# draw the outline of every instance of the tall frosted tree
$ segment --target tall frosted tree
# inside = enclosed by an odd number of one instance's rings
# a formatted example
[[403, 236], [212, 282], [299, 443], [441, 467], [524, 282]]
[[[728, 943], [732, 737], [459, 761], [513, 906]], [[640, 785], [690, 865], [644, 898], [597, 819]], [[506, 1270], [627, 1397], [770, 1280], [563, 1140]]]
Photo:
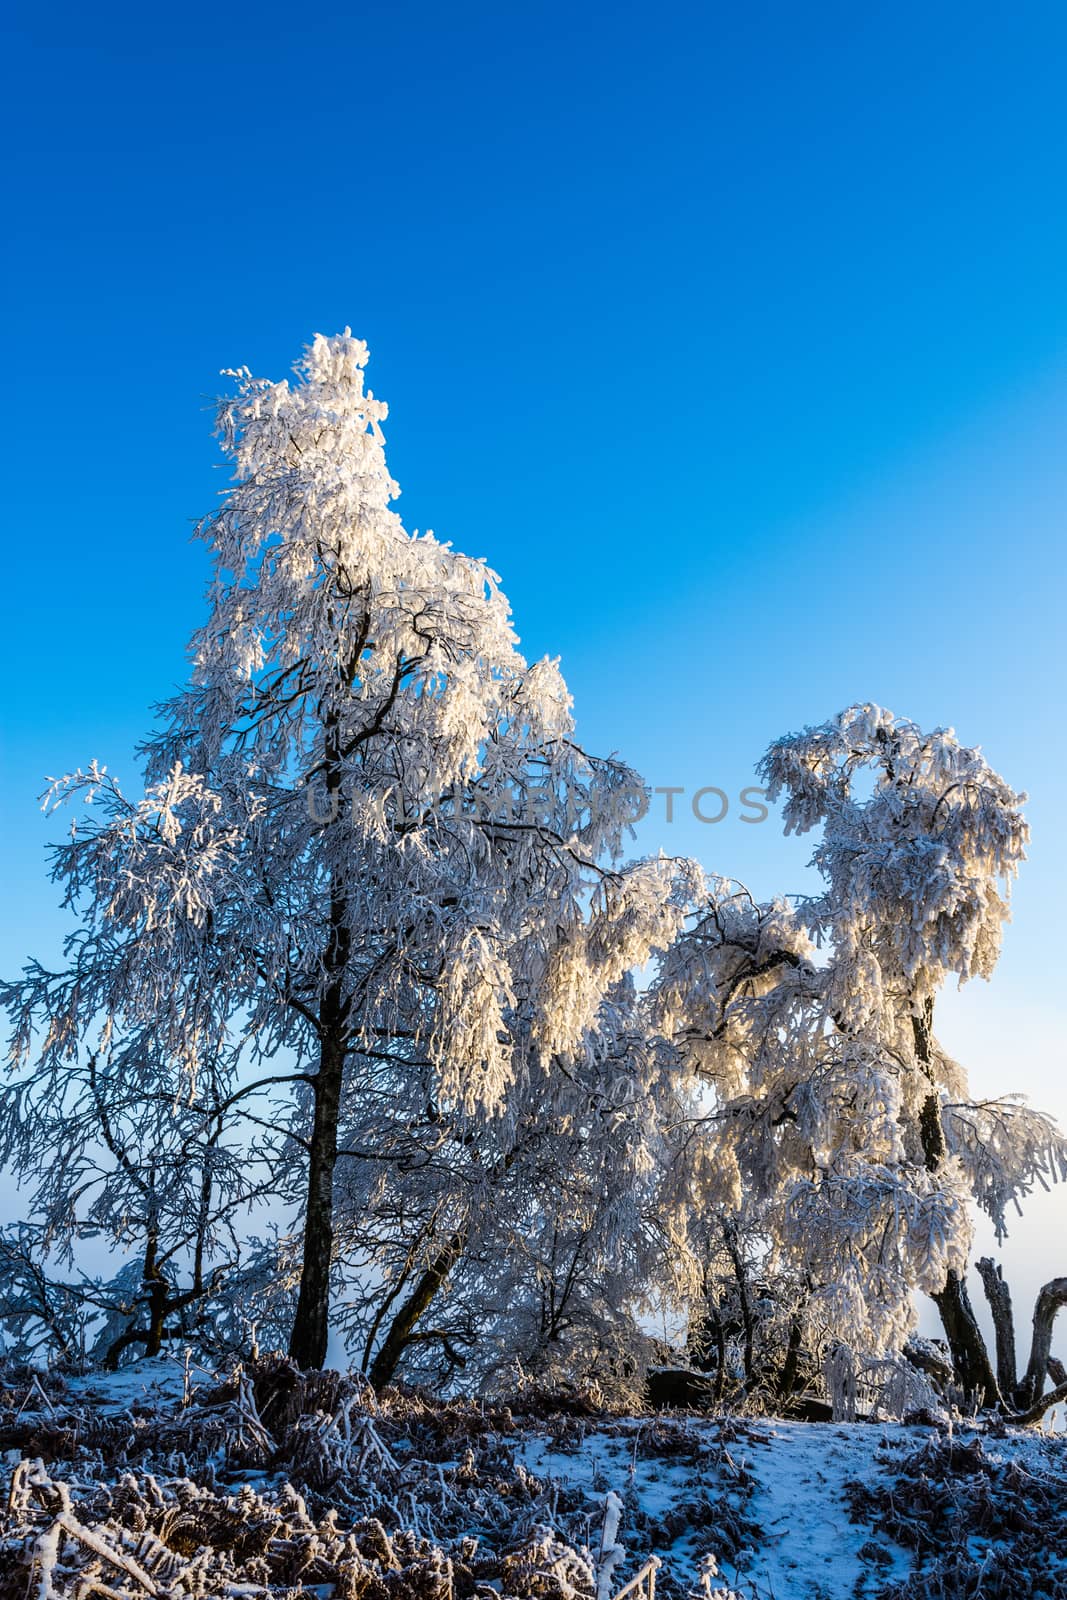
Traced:
[[65, 972], [43, 975], [35, 968], [6, 997], [18, 1016], [15, 1056], [67, 1061], [96, 1037], [151, 1027], [154, 1057], [169, 1062], [183, 1094], [193, 1097], [206, 1063], [230, 1076], [233, 1114], [267, 1094], [290, 1095], [289, 1127], [303, 1162], [303, 1244], [290, 1352], [304, 1366], [321, 1365], [327, 1352], [339, 1126], [354, 1066], [420, 1064], [425, 1101], [456, 1119], [501, 1116], [526, 1058], [516, 1041], [533, 1027], [543, 1063], [579, 1046], [609, 988], [679, 928], [691, 870], [661, 859], [610, 871], [640, 790], [634, 775], [616, 761], [591, 758], [574, 741], [569, 698], [556, 664], [523, 660], [495, 573], [431, 536], [408, 533], [390, 504], [399, 492], [386, 467], [382, 427], [387, 408], [363, 385], [367, 347], [347, 333], [311, 344], [290, 383], [234, 373], [236, 393], [219, 407], [219, 430], [235, 481], [200, 530], [214, 561], [207, 622], [193, 638], [190, 685], [162, 710], [159, 732], [145, 745], [147, 790], [132, 801], [96, 766], [64, 782], [63, 795], [97, 802], [56, 855], [55, 870], [80, 918]]

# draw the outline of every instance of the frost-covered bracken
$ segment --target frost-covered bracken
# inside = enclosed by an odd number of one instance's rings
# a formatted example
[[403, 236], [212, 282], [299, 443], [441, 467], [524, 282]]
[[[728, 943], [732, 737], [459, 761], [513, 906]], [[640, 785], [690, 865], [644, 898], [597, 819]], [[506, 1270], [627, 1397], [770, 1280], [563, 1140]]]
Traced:
[[864, 1593], [900, 1600], [936, 1594], [950, 1600], [1061, 1600], [1067, 1540], [1063, 1436], [947, 1425], [830, 1427], [728, 1417], [628, 1417], [588, 1406], [557, 1411], [535, 1394], [502, 1403], [439, 1400], [392, 1389], [379, 1396], [360, 1380], [330, 1372], [301, 1375], [284, 1359], [269, 1356], [214, 1377], [150, 1361], [111, 1378], [35, 1379], [0, 1362], [0, 1444], [9, 1458], [0, 1505], [0, 1598], [178, 1600], [182, 1597], [437, 1600], [678, 1600], [689, 1594], [718, 1600], [841, 1600]]

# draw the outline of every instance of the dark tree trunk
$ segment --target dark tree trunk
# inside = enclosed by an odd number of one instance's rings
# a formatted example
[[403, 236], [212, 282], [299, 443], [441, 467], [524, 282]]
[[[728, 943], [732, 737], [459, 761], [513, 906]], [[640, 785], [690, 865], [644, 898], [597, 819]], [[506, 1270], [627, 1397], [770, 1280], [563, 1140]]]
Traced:
[[[301, 1280], [288, 1354], [303, 1369], [320, 1369], [326, 1360], [329, 1334], [330, 1286], [333, 1247], [333, 1186], [345, 1065], [350, 1042], [349, 1029], [350, 998], [348, 987], [352, 939], [346, 883], [346, 869], [342, 862], [333, 864], [330, 889], [329, 934], [324, 955], [325, 983], [318, 1019], [319, 1062], [313, 1083], [314, 1115], [310, 1145]], [[326, 739], [326, 782], [329, 805], [328, 826], [335, 825], [341, 813], [342, 766], [336, 714], [328, 720]]]
[[147, 1357], [159, 1356], [166, 1331], [166, 1318], [168, 1307], [167, 1284], [157, 1280], [150, 1285], [148, 1308], [149, 1317], [145, 1351]]
[[343, 1039], [334, 1038], [324, 1042], [314, 1084], [314, 1119], [310, 1145], [301, 1277], [296, 1311], [289, 1344], [289, 1354], [301, 1369], [320, 1369], [326, 1360], [329, 1332], [330, 1282], [333, 1247], [333, 1182], [337, 1157], [338, 1127], [346, 1050]]
[[162, 1347], [168, 1303], [168, 1285], [162, 1275], [157, 1262], [158, 1248], [158, 1231], [153, 1221], [149, 1226], [146, 1244], [143, 1279], [147, 1294], [148, 1329], [145, 1344], [146, 1357], [157, 1357]]
[[1067, 1277], [1050, 1280], [1041, 1290], [1035, 1305], [1030, 1359], [1020, 1387], [1019, 1404], [1023, 1409], [1035, 1406], [1041, 1399], [1051, 1357], [1051, 1342], [1053, 1326], [1058, 1310], [1067, 1303]]
[[725, 1392], [726, 1374], [726, 1347], [725, 1332], [721, 1316], [716, 1309], [714, 1316], [713, 1330], [714, 1334], [717, 1364], [716, 1369], [714, 1395], [715, 1401], [722, 1401]]
[[[982, 1405], [996, 1406], [1001, 1396], [981, 1331], [974, 1314], [964, 1279], [955, 1270], [949, 1270], [943, 1289], [933, 1297], [938, 1307], [952, 1357], [955, 1376], [964, 1390], [977, 1396]], [[934, 1080], [932, 1019], [933, 1003], [927, 999], [922, 1013], [912, 1018], [917, 1061], [931, 1085], [920, 1110], [920, 1132], [925, 1163], [929, 1171], [936, 1172], [946, 1158], [947, 1149], [941, 1117], [940, 1098]]]
[[705, 1262], [702, 1272], [701, 1310], [698, 1318], [694, 1316], [687, 1338], [686, 1357], [688, 1364], [704, 1372], [721, 1371], [724, 1364], [725, 1346], [725, 1336], [716, 1298], [716, 1289]]
[[705, 1283], [704, 1294], [704, 1307], [699, 1321], [687, 1342], [686, 1359], [689, 1366], [703, 1373], [714, 1374], [714, 1394], [716, 1399], [721, 1399], [724, 1393], [726, 1377], [726, 1335], [723, 1321], [717, 1306], [713, 1301], [711, 1287]]
[[1015, 1425], [1027, 1426], [1039, 1421], [1049, 1409], [1067, 1399], [1067, 1381], [1042, 1396], [1027, 1411], [1015, 1414], [1008, 1414], [1005, 1420]]
[[977, 1396], [981, 1404], [994, 1407], [1000, 1400], [1000, 1392], [964, 1280], [955, 1271], [949, 1270], [944, 1289], [933, 1297], [938, 1307], [952, 1357], [955, 1377], [964, 1390]]
[[129, 1328], [112, 1341], [103, 1356], [103, 1364], [107, 1370], [116, 1370], [122, 1353], [133, 1344], [143, 1345], [145, 1357], [159, 1356], [166, 1331], [166, 1317], [172, 1306], [168, 1284], [158, 1265], [158, 1228], [150, 1220], [147, 1231], [142, 1278], [142, 1292], [138, 1304], [145, 1304], [147, 1327]]
[[[457, 1226], [447, 1241], [430, 1259], [389, 1324], [388, 1332], [372, 1360], [367, 1360], [378, 1328], [384, 1321], [384, 1316], [398, 1297], [399, 1289], [405, 1280], [401, 1279], [380, 1307], [364, 1352], [363, 1370], [377, 1389], [391, 1382], [405, 1349], [416, 1340], [438, 1339], [456, 1365], [464, 1364], [454, 1354], [451, 1339], [440, 1329], [430, 1333], [419, 1330], [418, 1325], [464, 1255], [470, 1238], [471, 1223], [469, 1218]], [[516, 1138], [488, 1175], [490, 1195], [503, 1180], [524, 1148], [523, 1139]], [[577, 1254], [572, 1261], [572, 1272], [577, 1264]], [[492, 1199], [487, 1197], [482, 1203], [493, 1204]]]
[[799, 1315], [792, 1318], [786, 1355], [775, 1386], [777, 1395], [780, 1399], [786, 1399], [794, 1393], [798, 1386], [802, 1346], [802, 1322]]
[[380, 1389], [392, 1381], [403, 1352], [415, 1337], [417, 1325], [448, 1278], [466, 1248], [467, 1233], [465, 1228], [457, 1231], [429, 1261], [392, 1321], [385, 1339], [379, 1348], [370, 1366], [369, 1377], [374, 1387]]
[[998, 1384], [1005, 1400], [1010, 1400], [1015, 1394], [1018, 1378], [1013, 1310], [1010, 1291], [999, 1266], [990, 1258], [982, 1258], [977, 1265], [994, 1324]]

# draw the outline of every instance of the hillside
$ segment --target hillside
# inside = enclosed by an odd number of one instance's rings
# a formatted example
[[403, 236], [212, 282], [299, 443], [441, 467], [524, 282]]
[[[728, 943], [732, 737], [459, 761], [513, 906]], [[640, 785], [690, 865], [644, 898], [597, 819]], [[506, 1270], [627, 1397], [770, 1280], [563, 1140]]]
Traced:
[[67, 1381], [9, 1370], [0, 1380], [0, 1439], [8, 1482], [0, 1519], [0, 1600], [117, 1600], [315, 1596], [317, 1600], [577, 1600], [631, 1593], [671, 1600], [693, 1593], [759, 1600], [921, 1600], [928, 1595], [1013, 1600], [1067, 1596], [1067, 1446], [1064, 1435], [932, 1425], [823, 1424], [672, 1414], [618, 1417], [575, 1403], [562, 1410], [531, 1394], [507, 1407], [394, 1392], [379, 1400], [357, 1380], [326, 1372], [303, 1378], [278, 1357], [220, 1381], [164, 1361]]

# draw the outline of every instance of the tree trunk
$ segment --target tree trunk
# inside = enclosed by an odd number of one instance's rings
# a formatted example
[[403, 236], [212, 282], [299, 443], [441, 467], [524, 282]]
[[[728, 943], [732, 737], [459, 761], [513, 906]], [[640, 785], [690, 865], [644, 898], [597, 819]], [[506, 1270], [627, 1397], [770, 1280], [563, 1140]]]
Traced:
[[[343, 857], [331, 867], [328, 937], [324, 954], [325, 984], [318, 1017], [319, 1065], [313, 1081], [314, 1117], [309, 1156], [301, 1280], [288, 1354], [302, 1369], [321, 1368], [326, 1360], [329, 1334], [330, 1286], [333, 1246], [333, 1182], [337, 1157], [339, 1117], [349, 1037], [350, 998], [347, 989], [352, 940], [346, 885], [346, 868]], [[335, 828], [341, 815], [342, 763], [339, 742], [339, 717], [335, 711], [327, 717], [325, 747], [326, 786], [330, 804], [327, 825]]]
[[977, 1396], [983, 1406], [993, 1406], [999, 1403], [1001, 1396], [980, 1329], [974, 1314], [964, 1279], [954, 1271], [950, 1270], [943, 1290], [933, 1297], [938, 1307], [952, 1357], [955, 1378], [964, 1390]]
[[144, 1353], [148, 1357], [157, 1357], [160, 1353], [166, 1330], [166, 1318], [168, 1307], [168, 1293], [165, 1281], [157, 1280], [151, 1284], [148, 1305], [148, 1328]]
[[977, 1264], [994, 1324], [998, 1384], [1005, 1401], [1014, 1396], [1018, 1380], [1013, 1312], [1010, 1291], [999, 1266], [990, 1258], [982, 1258]]
[[1051, 1356], [1051, 1342], [1053, 1326], [1058, 1310], [1067, 1303], [1067, 1277], [1050, 1280], [1041, 1290], [1036, 1301], [1033, 1319], [1033, 1332], [1029, 1362], [1020, 1387], [1019, 1404], [1021, 1409], [1033, 1407], [1040, 1401]]
[[289, 1342], [289, 1354], [301, 1369], [321, 1368], [326, 1360], [329, 1332], [330, 1281], [333, 1246], [333, 1181], [337, 1156], [339, 1116], [346, 1050], [344, 1040], [335, 1038], [324, 1042], [314, 1084], [314, 1121], [310, 1145], [301, 1278], [295, 1317]]
[[391, 1322], [388, 1333], [370, 1366], [369, 1377], [375, 1388], [380, 1389], [391, 1382], [402, 1354], [414, 1335], [417, 1324], [463, 1254], [467, 1240], [467, 1232], [464, 1228], [457, 1231], [431, 1259], [417, 1280], [411, 1292]]
[[[995, 1406], [1001, 1397], [986, 1347], [970, 1301], [965, 1281], [955, 1270], [949, 1270], [943, 1290], [933, 1296], [938, 1307], [951, 1353], [956, 1378], [965, 1391], [977, 1395], [982, 1405]], [[936, 1172], [946, 1158], [947, 1149], [941, 1117], [940, 1097], [934, 1081], [932, 1024], [933, 1000], [926, 1000], [922, 1014], [912, 1017], [917, 1061], [931, 1085], [920, 1110], [920, 1132], [925, 1163], [929, 1171]]]
[[149, 1226], [146, 1244], [143, 1281], [148, 1292], [147, 1299], [148, 1328], [145, 1343], [145, 1355], [150, 1358], [158, 1356], [162, 1347], [168, 1303], [168, 1286], [157, 1265], [158, 1233], [153, 1221]]
[[791, 1321], [786, 1355], [775, 1385], [775, 1391], [778, 1398], [787, 1399], [794, 1393], [798, 1386], [802, 1347], [802, 1321], [800, 1315], [795, 1315]]
[[686, 1351], [687, 1364], [703, 1372], [715, 1372], [715, 1399], [722, 1399], [725, 1383], [726, 1347], [725, 1332], [718, 1304], [714, 1297], [717, 1291], [705, 1262], [702, 1272], [701, 1310], [699, 1320], [695, 1320], [687, 1338]]
[[1014, 1414], [1008, 1413], [1004, 1420], [1014, 1425], [1023, 1426], [1030, 1425], [1041, 1420], [1048, 1410], [1067, 1399], [1067, 1382], [1041, 1396], [1027, 1411]]
[[751, 1386], [754, 1366], [754, 1319], [749, 1299], [746, 1267], [742, 1256], [738, 1239], [738, 1231], [733, 1219], [724, 1218], [722, 1224], [725, 1242], [732, 1264], [737, 1285], [744, 1338], [744, 1366], [746, 1389]]
[[717, 1364], [715, 1378], [714, 1397], [716, 1401], [720, 1401], [724, 1398], [726, 1378], [726, 1347], [725, 1332], [721, 1316], [716, 1308], [714, 1315], [714, 1332]]
[[129, 1328], [113, 1340], [103, 1355], [103, 1365], [108, 1370], [117, 1370], [121, 1354], [133, 1344], [143, 1345], [145, 1357], [157, 1357], [160, 1353], [165, 1333], [166, 1316], [172, 1305], [168, 1284], [158, 1265], [158, 1228], [152, 1220], [148, 1222], [142, 1278], [142, 1295], [138, 1297], [138, 1304], [144, 1303], [146, 1310], [147, 1328]]

